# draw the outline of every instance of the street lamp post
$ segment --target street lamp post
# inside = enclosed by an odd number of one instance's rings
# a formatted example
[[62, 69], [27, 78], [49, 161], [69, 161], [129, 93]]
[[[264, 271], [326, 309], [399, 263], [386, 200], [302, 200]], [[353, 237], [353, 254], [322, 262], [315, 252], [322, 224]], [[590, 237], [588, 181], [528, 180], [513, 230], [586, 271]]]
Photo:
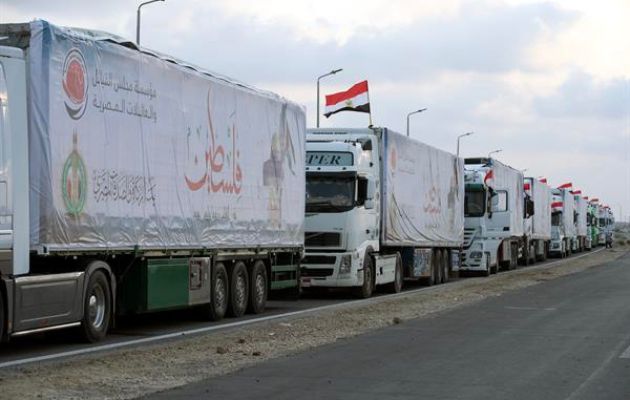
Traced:
[[320, 124], [320, 81], [322, 78], [336, 74], [339, 72], [343, 71], [343, 67], [338, 69], [334, 69], [327, 73], [322, 75], [317, 78], [317, 108], [316, 106], [317, 112], [316, 127], [319, 128]]
[[457, 148], [456, 153], [457, 157], [459, 157], [460, 151], [460, 139], [467, 136], [474, 134], [475, 133], [471, 131], [460, 135], [457, 138]]
[[406, 131], [408, 138], [410, 135], [410, 116], [415, 114], [423, 112], [427, 110], [427, 108], [424, 108], [411, 112], [407, 115], [407, 120]]
[[503, 151], [502, 149], [496, 149], [498, 150], [494, 150], [490, 152], [489, 151], [487, 158], [491, 158], [489, 157], [493, 154], [499, 153]]
[[151, 0], [142, 3], [138, 6], [137, 11], [137, 15], [136, 36], [136, 43], [139, 47], [140, 43], [140, 34], [141, 14], [141, 7], [148, 4], [160, 1], [166, 1], [164, 0]]

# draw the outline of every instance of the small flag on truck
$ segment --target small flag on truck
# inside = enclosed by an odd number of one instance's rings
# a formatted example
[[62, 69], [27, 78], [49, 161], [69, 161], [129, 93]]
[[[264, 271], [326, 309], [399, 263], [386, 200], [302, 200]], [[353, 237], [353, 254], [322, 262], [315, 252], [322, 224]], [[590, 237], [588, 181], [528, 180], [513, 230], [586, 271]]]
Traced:
[[336, 113], [343, 111], [352, 111], [370, 113], [370, 106], [368, 86], [368, 81], [366, 80], [356, 84], [346, 91], [331, 94], [325, 96], [326, 102], [326, 108], [324, 114], [327, 118]]
[[582, 191], [580, 190], [573, 190], [571, 193], [574, 195], [581, 195], [582, 193]]
[[565, 183], [559, 186], [558, 185], [558, 189], [568, 189], [572, 188], [572, 183], [570, 182], [566, 183]]
[[540, 178], [539, 181], [541, 183], [547, 184], [547, 178]]

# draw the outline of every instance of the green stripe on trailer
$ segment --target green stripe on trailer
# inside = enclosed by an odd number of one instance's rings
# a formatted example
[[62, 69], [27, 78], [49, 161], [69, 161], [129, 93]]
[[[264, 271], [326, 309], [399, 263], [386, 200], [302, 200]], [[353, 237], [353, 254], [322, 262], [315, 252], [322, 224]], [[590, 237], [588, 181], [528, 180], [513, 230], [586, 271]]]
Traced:
[[188, 282], [189, 276], [188, 258], [165, 259], [149, 259], [133, 266], [119, 286], [118, 306], [121, 314], [130, 314], [179, 308], [188, 306], [189, 300]]
[[290, 264], [286, 265], [273, 265], [271, 269], [271, 290], [275, 290], [298, 287], [299, 283], [299, 265]]
[[189, 267], [187, 258], [180, 258], [176, 259], [156, 259], [148, 260], [147, 265], [147, 311], [153, 311], [188, 306], [189, 300], [188, 280], [189, 278]]

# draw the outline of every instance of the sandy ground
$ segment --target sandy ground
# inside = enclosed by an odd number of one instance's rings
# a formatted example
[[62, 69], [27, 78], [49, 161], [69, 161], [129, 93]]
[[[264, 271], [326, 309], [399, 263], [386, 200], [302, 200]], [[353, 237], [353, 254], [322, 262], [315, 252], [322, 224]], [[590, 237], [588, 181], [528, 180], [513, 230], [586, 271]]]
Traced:
[[415, 318], [432, 317], [441, 312], [505, 293], [594, 267], [598, 267], [625, 254], [630, 247], [620, 246], [612, 250], [606, 250], [575, 260], [567, 260], [551, 266], [535, 266], [486, 278], [470, 278], [393, 298], [358, 304], [347, 304], [337, 308], [297, 317], [257, 324], [233, 330], [220, 332], [133, 349], [120, 350], [105, 354], [97, 354], [67, 361], [35, 365], [0, 371], [0, 399], [62, 398], [129, 399], [223, 374], [273, 358], [283, 356], [347, 338]]

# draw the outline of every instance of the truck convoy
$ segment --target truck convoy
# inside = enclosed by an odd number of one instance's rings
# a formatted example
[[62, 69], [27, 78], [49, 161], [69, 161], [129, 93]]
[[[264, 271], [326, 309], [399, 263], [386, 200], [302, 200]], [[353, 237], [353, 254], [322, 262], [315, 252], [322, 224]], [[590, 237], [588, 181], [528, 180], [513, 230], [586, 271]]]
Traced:
[[522, 259], [526, 265], [533, 261], [542, 261], [546, 259], [548, 254], [551, 237], [551, 190], [547, 184], [532, 177], [527, 177], [524, 184], [525, 194], [525, 203], [526, 207], [528, 202], [533, 202], [533, 214], [528, 214], [525, 208], [524, 214], [525, 221], [524, 230], [524, 235], [525, 239], [522, 247], [524, 250]]
[[496, 272], [501, 268], [513, 269], [517, 266], [520, 249], [524, 242], [524, 219], [534, 214], [533, 204], [529, 201], [525, 207], [524, 182], [523, 173], [491, 158], [466, 158], [465, 163], [465, 218], [464, 241], [461, 271], [477, 271], [488, 275], [492, 272]]
[[303, 245], [305, 187], [304, 160], [305, 114], [303, 108], [271, 93], [260, 91], [163, 55], [138, 48], [132, 43], [102, 32], [63, 28], [41, 21], [24, 24], [0, 25], [0, 291], [0, 333], [3, 338], [56, 328], [77, 327], [89, 342], [104, 338], [116, 315], [199, 306], [204, 315], [211, 319], [263, 311], [269, 290], [282, 289], [297, 290]]
[[425, 279], [430, 284], [448, 281], [451, 262], [451, 250], [461, 248], [463, 241], [464, 211], [463, 161], [457, 157], [385, 128], [347, 129], [309, 129], [306, 147], [306, 192], [305, 257], [302, 263], [301, 282], [304, 288], [350, 288], [360, 297], [369, 297], [376, 285], [387, 285], [392, 292], [399, 292], [405, 279]]

